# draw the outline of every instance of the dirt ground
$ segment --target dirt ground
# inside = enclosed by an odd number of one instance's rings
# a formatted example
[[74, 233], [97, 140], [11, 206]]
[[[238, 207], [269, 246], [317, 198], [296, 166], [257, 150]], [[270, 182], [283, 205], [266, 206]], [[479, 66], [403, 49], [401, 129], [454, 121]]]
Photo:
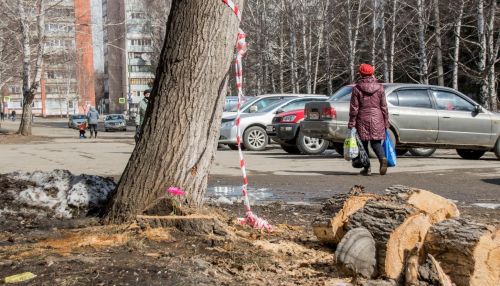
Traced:
[[[0, 222], [0, 278], [29, 271], [38, 276], [24, 285], [345, 285], [351, 279], [343, 275], [341, 270], [334, 266], [334, 249], [319, 243], [312, 233], [310, 223], [320, 209], [319, 205], [302, 206], [274, 203], [269, 205], [253, 207], [256, 214], [273, 220], [274, 230], [270, 233], [259, 232], [238, 224], [236, 218], [243, 215], [243, 206], [236, 204], [219, 207], [223, 212], [222, 218], [229, 234], [225, 236], [207, 235], [196, 236], [171, 228], [151, 228], [145, 225], [134, 224], [117, 226], [102, 226], [97, 218], [63, 220], [51, 219], [35, 221], [23, 217], [13, 218]], [[500, 211], [469, 207], [461, 210], [464, 217], [473, 218], [477, 221], [499, 225]]]

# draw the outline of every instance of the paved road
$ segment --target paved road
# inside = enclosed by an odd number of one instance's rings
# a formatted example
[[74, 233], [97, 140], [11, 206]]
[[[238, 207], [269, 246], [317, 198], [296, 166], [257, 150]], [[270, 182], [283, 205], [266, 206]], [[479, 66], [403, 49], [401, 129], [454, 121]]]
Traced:
[[[335, 193], [344, 192], [356, 184], [365, 185], [369, 191], [380, 192], [388, 186], [394, 184], [403, 184], [428, 189], [460, 202], [473, 203], [500, 203], [500, 162], [492, 153], [488, 153], [480, 160], [463, 160], [452, 150], [441, 150], [429, 158], [421, 158], [406, 156], [398, 158], [398, 167], [390, 168], [387, 176], [362, 177], [357, 174], [358, 170], [351, 168], [350, 164], [333, 151], [321, 156], [303, 156], [286, 154], [279, 148], [274, 147], [264, 152], [245, 152], [251, 188], [258, 189], [254, 193], [261, 197], [295, 202], [314, 201], [330, 196]], [[123, 170], [134, 147], [132, 126], [128, 132], [99, 133], [99, 139], [78, 139], [77, 131], [68, 129], [63, 120], [39, 120], [35, 123], [34, 135], [49, 136], [51, 140], [21, 144], [0, 144], [0, 173], [22, 170], [30, 171], [34, 170], [67, 169], [74, 173], [84, 173], [118, 177]], [[238, 186], [241, 182], [237, 152], [222, 148], [217, 154], [211, 173], [209, 194], [235, 196], [239, 194]], [[18, 123], [2, 122], [2, 128], [8, 130], [15, 130]]]

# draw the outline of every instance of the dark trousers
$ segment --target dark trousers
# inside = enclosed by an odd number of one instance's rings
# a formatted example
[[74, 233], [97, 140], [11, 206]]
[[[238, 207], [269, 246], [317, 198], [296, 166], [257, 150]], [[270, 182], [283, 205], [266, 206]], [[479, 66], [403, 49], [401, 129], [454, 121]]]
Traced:
[[376, 155], [379, 160], [382, 159], [386, 158], [385, 153], [382, 147], [382, 140], [373, 140], [369, 141], [362, 141], [363, 146], [367, 153], [368, 151], [368, 144], [370, 143], [372, 148]]
[[84, 138], [85, 136], [86, 131], [84, 130], [79, 130], [79, 132], [80, 138]]
[[95, 134], [95, 138], [97, 135], [97, 124], [89, 124], [90, 135], [91, 137], [94, 132]]

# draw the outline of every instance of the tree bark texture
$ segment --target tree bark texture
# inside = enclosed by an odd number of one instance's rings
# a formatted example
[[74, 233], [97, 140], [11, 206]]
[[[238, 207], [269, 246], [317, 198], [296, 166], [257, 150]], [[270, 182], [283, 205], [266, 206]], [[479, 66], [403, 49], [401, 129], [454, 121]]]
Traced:
[[[487, 75], [488, 97], [490, 109], [492, 111], [498, 111], [497, 101], [496, 84], [497, 80], [495, 72], [495, 63], [497, 59], [498, 55], [498, 49], [495, 49], [495, 18], [497, 10], [497, 0], [490, 0], [490, 10], [488, 28], [488, 33], [487, 44], [488, 48]], [[497, 45], [500, 40], [500, 39], [497, 39]], [[498, 37], [500, 37], [500, 32], [498, 32]]]
[[449, 275], [452, 281], [458, 286], [500, 285], [500, 230], [482, 224], [476, 223], [462, 219], [449, 219], [441, 222], [432, 226], [429, 230], [425, 240], [424, 249], [425, 253], [433, 255], [440, 263], [445, 273]]
[[458, 90], [458, 78], [459, 66], [460, 44], [460, 40], [462, 24], [463, 13], [464, 11], [465, 1], [463, 0], [458, 0], [460, 1], [459, 12], [457, 18], [457, 22], [455, 23], [454, 34], [455, 32], [454, 41], [454, 46], [453, 63], [452, 86], [453, 89]]
[[[23, 1], [18, 1], [19, 19], [21, 28], [22, 40], [23, 65], [22, 74], [22, 87], [23, 99], [22, 104], [23, 110], [19, 129], [18, 133], [24, 136], [30, 136], [32, 133], [32, 105], [34, 98], [39, 86], [42, 75], [42, 70], [44, 51], [45, 21], [44, 22], [45, 16], [44, 17], [45, 9], [44, 0], [38, 0], [37, 5], [37, 41], [38, 41], [35, 67], [33, 73], [31, 70], [31, 39], [28, 15], [24, 7]], [[31, 77], [34, 80], [31, 82]]]
[[433, 10], [434, 14], [435, 28], [436, 52], [436, 60], [438, 79], [438, 85], [440, 86], [444, 86], [444, 71], [443, 66], [442, 43], [442, 36], [440, 18], [439, 0], [434, 0]]
[[[140, 138], [108, 206], [104, 222], [111, 223], [121, 223], [132, 219], [164, 194], [169, 186], [181, 187], [186, 193], [185, 202], [191, 207], [200, 207], [207, 185], [208, 172], [212, 163], [216, 150], [223, 104], [231, 61], [233, 57], [237, 31], [239, 22], [233, 12], [219, 0], [202, 1], [187, 1], [177, 0], [173, 3], [167, 24], [167, 32], [158, 67], [152, 92], [152, 98], [148, 107]], [[243, 7], [243, 1], [235, 1], [239, 7]]]
[[425, 5], [424, 0], [417, 0], [418, 27], [419, 56], [420, 78], [420, 82], [423, 84], [429, 84], [428, 64], [427, 61], [426, 40], [425, 37], [426, 25], [424, 15], [425, 9]]
[[490, 108], [489, 104], [487, 83], [486, 66], [487, 57], [487, 53], [485, 27], [484, 2], [483, 0], [477, 0], [476, 7], [477, 17], [477, 35], [479, 47], [478, 62], [477, 61], [478, 70], [480, 77], [480, 84], [479, 103], [485, 107], [489, 109]]

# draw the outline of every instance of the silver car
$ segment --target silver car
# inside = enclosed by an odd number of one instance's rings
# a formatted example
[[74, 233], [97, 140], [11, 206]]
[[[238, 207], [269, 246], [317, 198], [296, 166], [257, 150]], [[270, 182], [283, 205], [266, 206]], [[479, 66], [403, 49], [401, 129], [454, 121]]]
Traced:
[[105, 131], [107, 132], [111, 130], [125, 131], [127, 130], [126, 125], [126, 120], [124, 115], [122, 114], [110, 114], [105, 117], [104, 124]]
[[[388, 104], [391, 140], [395, 143], [399, 154], [403, 154], [409, 149], [415, 155], [431, 155], [436, 148], [457, 149], [457, 153], [464, 159], [478, 159], [488, 151], [494, 151], [496, 155], [500, 160], [500, 114], [486, 110], [469, 98], [456, 90], [439, 86], [411, 84], [384, 84], [385, 92]], [[346, 137], [349, 118], [350, 97], [353, 86], [344, 86], [327, 101], [323, 102], [315, 102], [307, 104], [305, 110], [305, 118], [300, 127], [304, 134], [311, 137], [322, 138], [335, 142], [338, 149]], [[322, 119], [322, 112], [327, 109], [334, 109], [337, 116], [332, 119]]]
[[68, 128], [78, 129], [81, 124], [85, 122], [87, 122], [87, 116], [83, 114], [77, 114], [73, 115], [69, 115], [68, 126]]
[[[284, 112], [297, 109], [304, 108], [305, 104], [309, 102], [324, 98], [324, 96], [309, 96], [305, 97], [293, 97], [277, 101], [270, 105], [254, 113], [246, 113], [241, 115], [240, 125], [242, 133], [242, 143], [245, 148], [252, 151], [259, 151], [264, 150], [269, 142], [268, 136], [266, 133], [266, 126], [272, 123], [273, 117], [278, 113]], [[228, 144], [231, 149], [237, 149], [237, 131], [235, 123], [236, 116], [228, 116], [222, 118], [222, 122], [219, 141], [220, 144]]]

